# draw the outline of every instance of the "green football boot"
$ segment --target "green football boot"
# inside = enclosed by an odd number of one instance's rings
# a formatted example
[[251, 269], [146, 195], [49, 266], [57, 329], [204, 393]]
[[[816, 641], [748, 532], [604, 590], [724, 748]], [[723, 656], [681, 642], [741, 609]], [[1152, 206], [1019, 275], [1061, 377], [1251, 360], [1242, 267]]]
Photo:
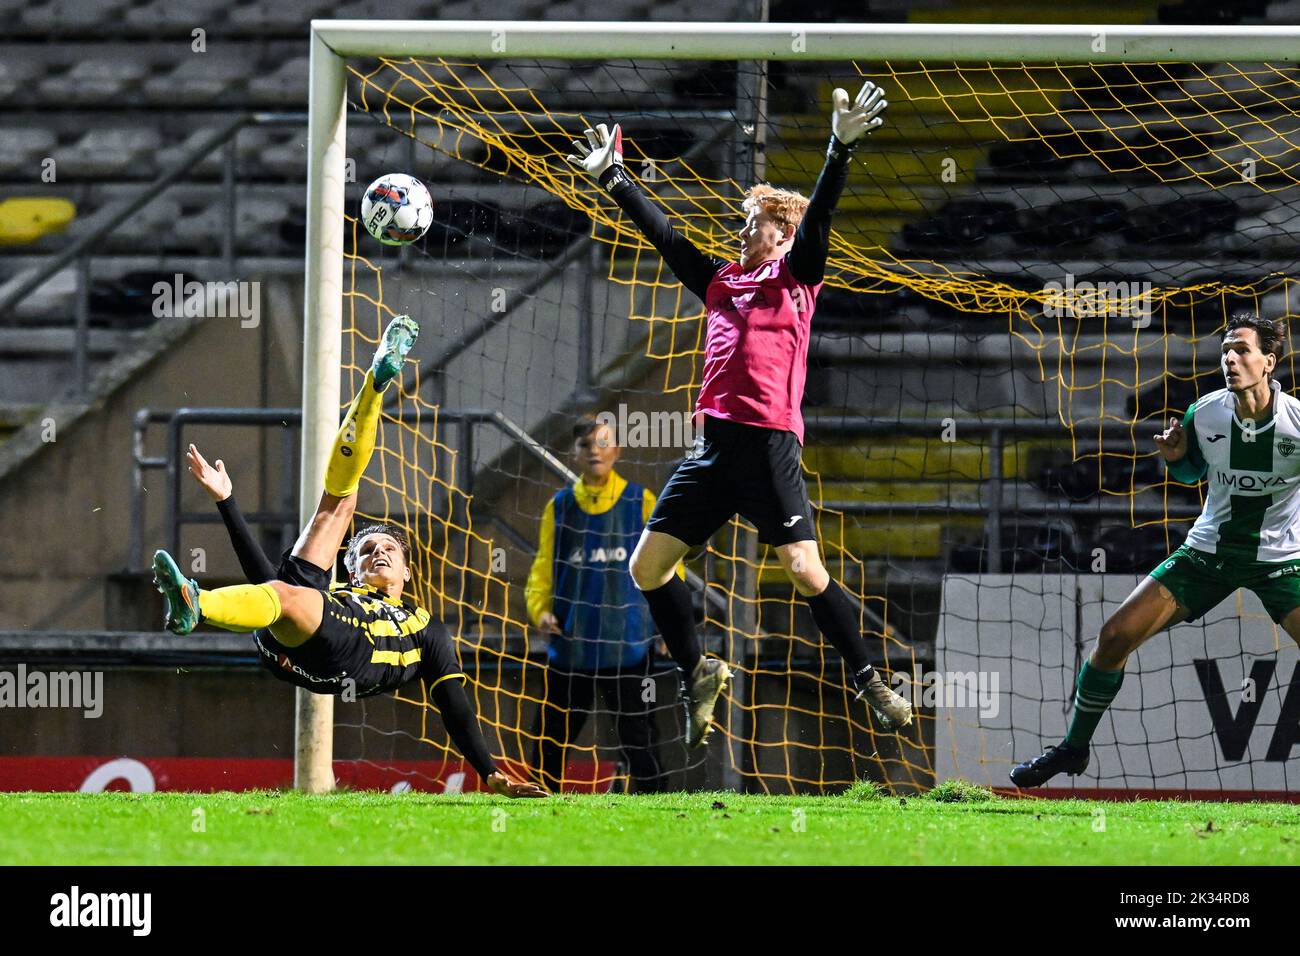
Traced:
[[408, 354], [418, 338], [419, 330], [418, 324], [408, 316], [400, 315], [393, 318], [383, 332], [371, 366], [374, 388], [381, 392], [398, 374]]
[[153, 558], [154, 580], [155, 586], [164, 597], [165, 605], [165, 628], [176, 635], [189, 635], [200, 621], [199, 598], [199, 589], [196, 581], [185, 577], [173, 559], [166, 551], [157, 550]]

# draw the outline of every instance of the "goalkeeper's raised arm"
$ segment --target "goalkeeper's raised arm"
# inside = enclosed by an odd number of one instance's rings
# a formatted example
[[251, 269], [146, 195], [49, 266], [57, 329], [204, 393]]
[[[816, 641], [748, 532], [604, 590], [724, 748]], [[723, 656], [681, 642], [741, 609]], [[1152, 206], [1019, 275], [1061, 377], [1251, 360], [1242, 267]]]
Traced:
[[[753, 221], [754, 201], [770, 193], [788, 194], [764, 184], [750, 188], [743, 210], [752, 213], [740, 235], [739, 265], [746, 272], [778, 257], [789, 255], [791, 269], [797, 280], [813, 285], [822, 282], [829, 246], [830, 219], [844, 187], [851, 152], [867, 134], [883, 124], [882, 111], [888, 106], [883, 90], [867, 80], [851, 104], [846, 90], [837, 88], [833, 94], [830, 137], [826, 161], [799, 226], [769, 231]], [[674, 230], [667, 216], [645, 195], [624, 169], [621, 126], [600, 124], [585, 131], [586, 143], [574, 140], [575, 152], [567, 160], [593, 177], [605, 189], [657, 249], [675, 277], [704, 302], [709, 284], [726, 262], [722, 258], [707, 255]]]
[[574, 145], [579, 152], [568, 156], [569, 161], [586, 171], [611, 195], [663, 257], [669, 268], [684, 286], [704, 301], [710, 280], [725, 263], [721, 259], [706, 255], [673, 228], [667, 216], [649, 200], [624, 169], [621, 127], [616, 124], [611, 132], [604, 123], [585, 131], [588, 144], [575, 140]]

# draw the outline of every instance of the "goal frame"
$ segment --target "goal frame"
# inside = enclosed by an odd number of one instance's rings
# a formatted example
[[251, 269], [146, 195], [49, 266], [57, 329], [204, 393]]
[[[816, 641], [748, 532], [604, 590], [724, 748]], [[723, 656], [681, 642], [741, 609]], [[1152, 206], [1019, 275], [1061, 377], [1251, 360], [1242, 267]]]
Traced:
[[[1203, 26], [984, 24], [865, 24], [517, 21], [312, 20], [310, 50], [300, 517], [305, 524], [314, 514], [339, 419], [340, 408], [346, 116], [346, 59], [359, 56], [590, 59], [630, 58], [757, 61], [778, 60], [835, 61], [903, 59], [993, 63], [1248, 62], [1300, 62], [1300, 26]], [[325, 793], [333, 788], [333, 698], [298, 689], [295, 716], [295, 788]]]

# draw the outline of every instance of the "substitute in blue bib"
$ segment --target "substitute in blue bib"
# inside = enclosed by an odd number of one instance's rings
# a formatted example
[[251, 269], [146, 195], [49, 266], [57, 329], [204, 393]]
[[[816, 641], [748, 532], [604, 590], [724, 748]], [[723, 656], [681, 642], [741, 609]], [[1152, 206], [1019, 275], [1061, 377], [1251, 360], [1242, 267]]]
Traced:
[[539, 741], [533, 762], [545, 786], [558, 791], [564, 776], [566, 747], [582, 730], [599, 694], [607, 710], [615, 717], [622, 753], [637, 792], [662, 789], [655, 722], [657, 685], [653, 682], [653, 622], [644, 599], [630, 577], [629, 560], [655, 503], [655, 496], [641, 485], [627, 481], [613, 469], [620, 452], [613, 428], [588, 415], [575, 423], [573, 455], [580, 479], [553, 495], [543, 512], [537, 552], [526, 589], [530, 620], [550, 636], [545, 697], [534, 729]]

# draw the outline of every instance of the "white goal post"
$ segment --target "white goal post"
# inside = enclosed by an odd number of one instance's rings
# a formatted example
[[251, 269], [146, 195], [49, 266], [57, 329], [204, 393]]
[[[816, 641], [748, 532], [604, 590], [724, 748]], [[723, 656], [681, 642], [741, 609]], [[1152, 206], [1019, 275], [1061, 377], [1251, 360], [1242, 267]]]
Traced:
[[[318, 20], [311, 23], [300, 513], [304, 524], [314, 514], [339, 418], [341, 362], [346, 106], [345, 60], [357, 56], [589, 59], [598, 58], [732, 60], [876, 61], [886, 59], [1017, 63], [1196, 62], [1295, 62], [1300, 60], [1300, 26], [989, 25], [501, 21], [390, 21]], [[333, 698], [297, 690], [295, 741], [295, 788], [322, 793], [333, 788], [332, 752]]]

